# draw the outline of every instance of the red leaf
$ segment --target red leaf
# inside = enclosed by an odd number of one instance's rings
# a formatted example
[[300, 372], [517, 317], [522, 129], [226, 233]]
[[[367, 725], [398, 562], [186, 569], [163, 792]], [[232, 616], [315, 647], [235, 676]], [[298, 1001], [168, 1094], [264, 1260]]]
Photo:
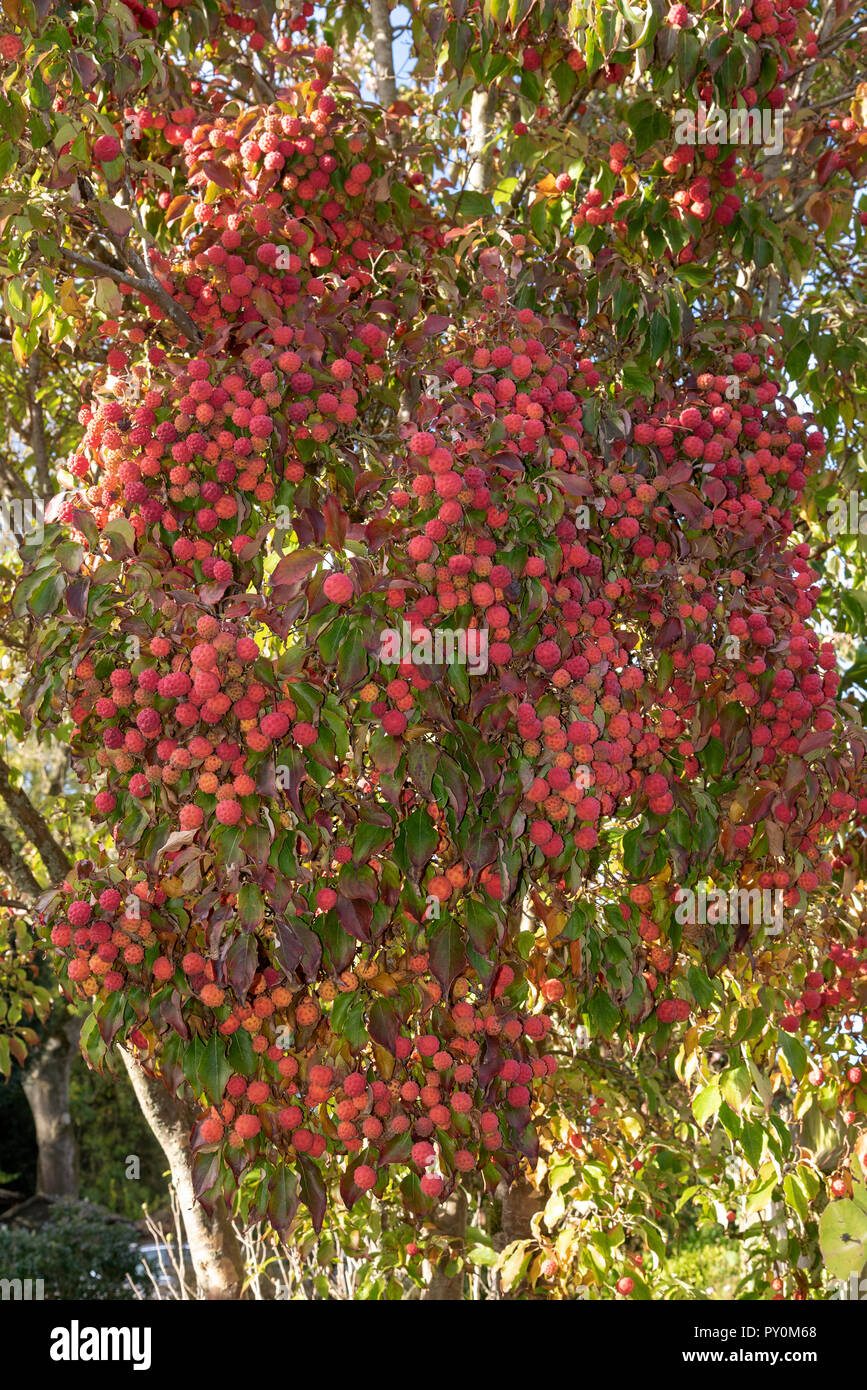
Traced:
[[321, 558], [319, 552], [311, 550], [297, 550], [282, 558], [278, 563], [271, 576], [271, 583], [274, 588], [285, 585], [297, 584], [313, 571]]
[[370, 925], [372, 914], [370, 905], [358, 899], [351, 900], [339, 894], [336, 906], [337, 915], [341, 924], [350, 934], [363, 943], [369, 943], [371, 939], [370, 934]]
[[367, 1020], [367, 1028], [373, 1040], [391, 1054], [395, 1056], [395, 1045], [399, 1029], [399, 1018], [392, 1002], [383, 998], [377, 998], [370, 1009]]
[[191, 202], [191, 197], [186, 194], [181, 194], [173, 198], [166, 210], [165, 219], [167, 223], [171, 223], [181, 217], [184, 212]]
[[463, 937], [460, 927], [453, 919], [447, 919], [439, 925], [430, 942], [430, 969], [442, 987], [443, 994], [447, 995], [452, 983], [460, 972], [466, 962]]
[[225, 166], [209, 159], [199, 166], [202, 172], [206, 174], [209, 180], [221, 188], [227, 190], [236, 190], [236, 180], [234, 176]]

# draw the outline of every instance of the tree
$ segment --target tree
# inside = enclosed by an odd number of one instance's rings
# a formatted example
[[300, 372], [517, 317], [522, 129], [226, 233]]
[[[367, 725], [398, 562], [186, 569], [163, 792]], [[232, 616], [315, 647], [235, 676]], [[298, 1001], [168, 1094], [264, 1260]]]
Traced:
[[[552, 1236], [575, 1185], [597, 1186], [646, 1252], [644, 1273], [621, 1274], [615, 1240], [598, 1240], [583, 1282], [633, 1291], [659, 1262], [663, 1239], [609, 1143], [579, 1175], [563, 1147], [611, 1101], [628, 1113], [632, 1070], [661, 1097], [650, 1120], [673, 1137], [660, 1086], [677, 1076], [691, 1111], [689, 1166], [702, 1163], [702, 1128], [712, 1117], [749, 1171], [746, 1216], [783, 1191], [804, 1237], [826, 1190], [799, 1172], [767, 1072], [795, 1088], [826, 1026], [859, 1003], [866, 941], [839, 910], [842, 841], [863, 809], [864, 729], [840, 696], [834, 645], [810, 625], [821, 591], [799, 523], [860, 389], [861, 300], [841, 302], [815, 369], [798, 289], [819, 297], [840, 245], [861, 275], [865, 232], [853, 198], [866, 158], [851, 12], [780, 3], [743, 11], [491, 4], [413, 10], [414, 94], [403, 101], [388, 62], [387, 8], [330, 11], [320, 35], [311, 12], [124, 5], [26, 13], [0, 49], [13, 69], [6, 87], [5, 291], [13, 357], [23, 367], [44, 344], [72, 358], [83, 400], [66, 493], [47, 508], [43, 542], [25, 543], [12, 615], [34, 629], [23, 715], [45, 731], [71, 718], [74, 766], [92, 791], [93, 848], [39, 904], [65, 986], [90, 1007], [82, 1048], [95, 1066], [119, 1045], [175, 1096], [196, 1101], [191, 1180], [206, 1212], [234, 1208], [287, 1232], [302, 1201], [320, 1227], [335, 1171], [346, 1207], [386, 1194], [394, 1167], [405, 1208], [448, 1229], [462, 1189], [510, 1190], [542, 1151], [550, 1251], [527, 1199], [520, 1229], [507, 1220], [504, 1284], [581, 1272]], [[799, 403], [846, 335], [853, 375], [821, 430]], [[673, 1163], [649, 1138], [648, 1105], [625, 1131], [632, 1173]], [[377, 103], [368, 100], [354, 49], [361, 21], [373, 40]], [[763, 152], [746, 114], [764, 102]], [[594, 1045], [562, 1046], [577, 1021]], [[657, 1219], [677, 1209], [674, 1178]], [[826, 943], [840, 981], [813, 954]]]

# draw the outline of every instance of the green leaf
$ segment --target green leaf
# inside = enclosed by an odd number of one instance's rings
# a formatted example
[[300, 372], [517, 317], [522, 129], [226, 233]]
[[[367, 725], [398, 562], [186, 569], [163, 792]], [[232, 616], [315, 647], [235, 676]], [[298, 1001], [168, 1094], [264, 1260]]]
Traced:
[[723, 1096], [732, 1108], [739, 1114], [750, 1095], [752, 1088], [752, 1080], [746, 1067], [742, 1066], [725, 1071], [720, 1078], [720, 1086]]
[[611, 1038], [621, 1019], [621, 1015], [619, 1011], [605, 992], [601, 990], [596, 990], [588, 1002], [587, 1011], [594, 1033], [599, 1033], [607, 1039]]
[[716, 991], [714, 983], [703, 970], [693, 964], [689, 969], [687, 979], [695, 999], [701, 1008], [707, 1008], [715, 997]]
[[233, 1071], [226, 1054], [225, 1042], [216, 1031], [210, 1037], [205, 1047], [198, 1069], [198, 1081], [201, 1088], [212, 1103], [216, 1104], [222, 1101], [226, 1084]]
[[485, 194], [471, 190], [467, 190], [458, 197], [457, 210], [464, 222], [471, 221], [479, 217], [492, 216], [495, 212], [491, 199]]
[[709, 1118], [717, 1112], [722, 1102], [722, 1095], [715, 1081], [697, 1093], [692, 1102], [692, 1110], [698, 1124], [703, 1126]]
[[822, 1214], [819, 1223], [819, 1242], [826, 1266], [831, 1275], [839, 1279], [848, 1279], [850, 1274], [860, 1275], [867, 1262], [867, 1213], [854, 1202], [847, 1198], [831, 1202]]
[[338, 683], [342, 691], [353, 688], [362, 682], [368, 672], [368, 655], [360, 632], [354, 629], [338, 649], [337, 669]]
[[754, 1171], [758, 1172], [760, 1165], [764, 1147], [764, 1132], [759, 1122], [755, 1120], [744, 1120], [741, 1129], [740, 1142], [746, 1159]]
[[357, 990], [338, 997], [331, 1008], [330, 1021], [333, 1031], [346, 1039], [352, 1048], [362, 1047], [368, 1036], [364, 1018], [364, 999]]
[[34, 617], [43, 618], [48, 614], [54, 612], [65, 591], [66, 583], [62, 575], [56, 573], [40, 583], [27, 600], [27, 605]]
[[802, 1226], [806, 1225], [809, 1210], [806, 1196], [795, 1174], [788, 1173], [785, 1177], [783, 1183], [784, 1198], [788, 1206], [795, 1211], [801, 1222]]
[[771, 1164], [766, 1164], [749, 1190], [745, 1208], [745, 1213], [748, 1217], [768, 1204], [772, 1199], [777, 1183], [776, 1174]]
[[795, 1079], [800, 1082], [805, 1074], [807, 1065], [807, 1053], [800, 1041], [792, 1035], [781, 1029], [778, 1033], [778, 1045], [782, 1051], [785, 1058]]
[[254, 883], [245, 883], [241, 888], [238, 894], [238, 916], [243, 926], [249, 930], [255, 930], [263, 923], [265, 912], [265, 901], [259, 888]]
[[548, 206], [546, 198], [540, 198], [535, 201], [530, 209], [529, 216], [530, 226], [537, 239], [542, 240], [546, 232]]
[[419, 807], [402, 823], [395, 840], [395, 858], [401, 867], [408, 873], [410, 866], [419, 872], [428, 862], [436, 849], [439, 836], [425, 808]]
[[466, 1256], [469, 1262], [473, 1264], [486, 1266], [491, 1268], [495, 1267], [499, 1259], [499, 1254], [495, 1249], [480, 1245], [475, 1245], [468, 1248]]
[[715, 737], [710, 737], [705, 746], [698, 754], [699, 761], [712, 777], [718, 777], [722, 771], [725, 760], [725, 747], [721, 740]]

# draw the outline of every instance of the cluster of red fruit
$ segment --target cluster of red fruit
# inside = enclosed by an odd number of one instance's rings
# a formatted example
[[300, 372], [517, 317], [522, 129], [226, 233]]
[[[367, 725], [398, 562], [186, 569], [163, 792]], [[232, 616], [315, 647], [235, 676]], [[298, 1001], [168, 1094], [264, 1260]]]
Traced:
[[[799, 997], [792, 1002], [790, 1011], [781, 1018], [781, 1027], [791, 1034], [805, 1029], [809, 1023], [822, 1020], [824, 1016], [842, 1007], [845, 1012], [856, 1001], [855, 982], [867, 976], [867, 936], [859, 935], [853, 943], [853, 947], [845, 947], [839, 942], [832, 943], [828, 950], [826, 968], [810, 970], [805, 976], [803, 989]], [[829, 965], [831, 973], [829, 977], [825, 972]]]

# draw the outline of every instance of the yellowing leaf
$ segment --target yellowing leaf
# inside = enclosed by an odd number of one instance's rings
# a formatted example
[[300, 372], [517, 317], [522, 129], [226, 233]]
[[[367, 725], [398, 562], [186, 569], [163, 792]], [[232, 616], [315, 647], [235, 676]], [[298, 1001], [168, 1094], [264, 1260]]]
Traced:
[[567, 914], [560, 912], [551, 912], [546, 919], [546, 932], [549, 943], [555, 941], [562, 933], [568, 919]]
[[552, 198], [560, 197], [560, 193], [556, 184], [556, 180], [553, 175], [547, 174], [535, 186], [535, 191], [539, 198], [543, 197]]
[[377, 992], [388, 996], [398, 994], [398, 989], [396, 983], [392, 975], [386, 972], [379, 972], [366, 981], [369, 988]]

